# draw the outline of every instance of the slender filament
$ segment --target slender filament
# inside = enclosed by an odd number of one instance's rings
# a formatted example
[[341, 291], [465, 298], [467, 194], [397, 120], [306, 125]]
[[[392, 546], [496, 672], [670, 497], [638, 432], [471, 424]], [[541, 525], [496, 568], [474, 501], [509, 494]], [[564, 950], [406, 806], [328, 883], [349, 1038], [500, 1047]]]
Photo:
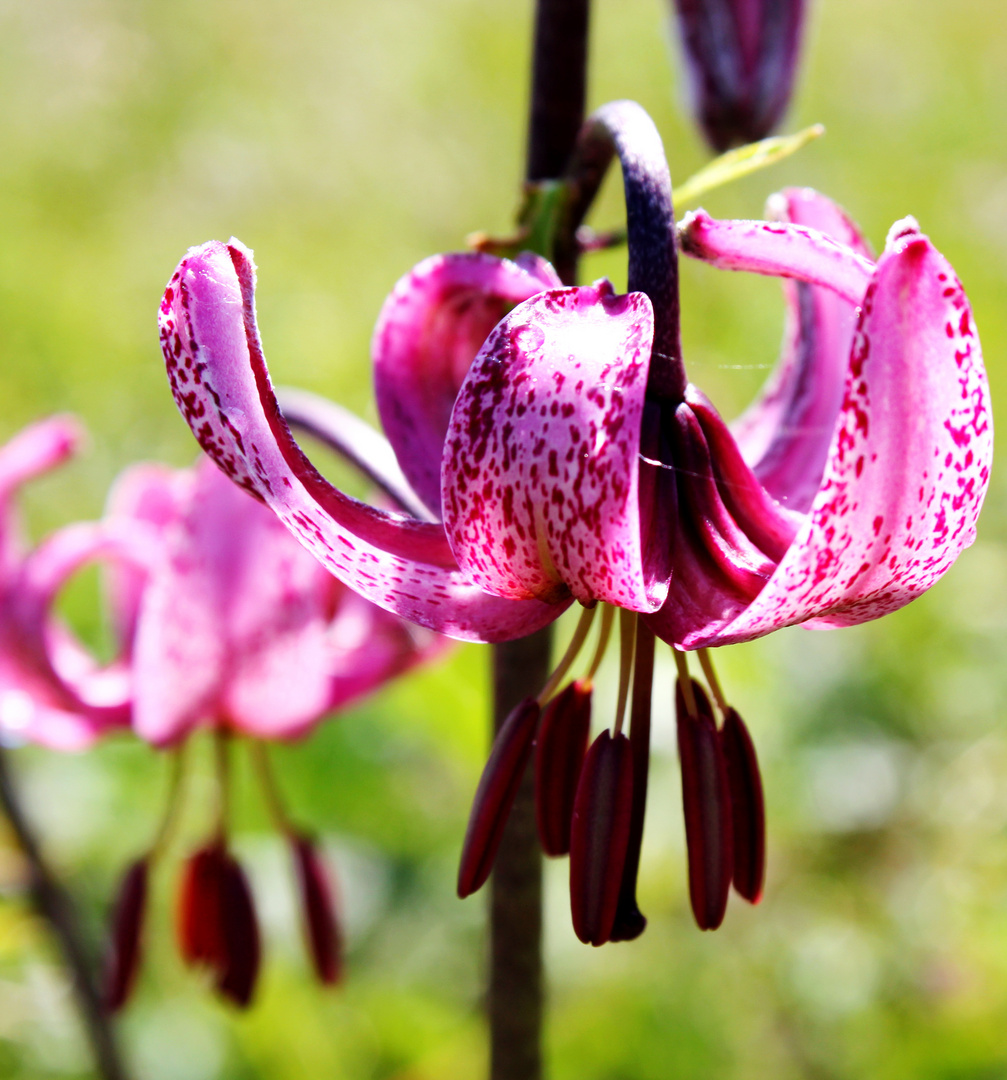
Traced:
[[220, 838], [224, 839], [227, 835], [230, 810], [230, 734], [227, 729], [222, 726], [217, 726], [214, 731], [214, 744], [217, 785], [217, 825]]
[[714, 668], [709, 649], [702, 648], [697, 651], [699, 661], [713, 696], [722, 714], [726, 713], [728, 706]]
[[187, 773], [186, 764], [188, 740], [171, 750], [171, 768], [167, 798], [164, 811], [148, 853], [148, 860], [152, 863], [161, 855], [170, 840], [179, 816]]
[[638, 618], [636, 613], [625, 609], [620, 609], [620, 677], [614, 728], [615, 733], [619, 734], [622, 730], [626, 704], [628, 697], [633, 666]]
[[293, 828], [283, 802], [270, 761], [266, 744], [260, 740], [253, 740], [250, 745], [251, 756], [262, 790], [268, 813], [278, 831], [289, 836], [293, 833]]
[[672, 651], [678, 672], [679, 681], [689, 716], [694, 718], [699, 716], [685, 653], [673, 646]]
[[556, 692], [579, 653], [589, 632], [598, 605], [596, 605], [591, 607], [585, 607], [581, 614], [570, 643], [560, 661], [538, 696], [539, 705], [545, 705]]
[[611, 605], [605, 604], [602, 611], [598, 641], [587, 673], [583, 681], [585, 688], [590, 689], [591, 685], [603, 658], [609, 642], [614, 618], [615, 610]]

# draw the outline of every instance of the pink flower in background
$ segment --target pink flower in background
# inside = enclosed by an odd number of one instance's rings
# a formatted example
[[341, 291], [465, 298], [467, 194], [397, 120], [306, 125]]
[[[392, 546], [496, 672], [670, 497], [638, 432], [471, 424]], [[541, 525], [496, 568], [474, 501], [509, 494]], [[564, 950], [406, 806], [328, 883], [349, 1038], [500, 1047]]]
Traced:
[[[159, 555], [149, 575], [139, 576], [130, 567], [118, 567], [108, 583], [118, 621], [132, 641], [131, 660], [134, 682], [132, 724], [136, 734], [159, 747], [177, 746], [198, 726], [215, 727], [222, 755], [228, 734], [286, 741], [304, 736], [320, 721], [436, 652], [443, 641], [372, 605], [332, 577], [291, 536], [270, 511], [230, 482], [205, 458], [191, 470], [176, 470], [153, 464], [134, 465], [121, 475], [110, 496], [106, 522], [145, 526], [159, 537]], [[251, 1002], [261, 951], [251, 892], [243, 871], [228, 849], [226, 813], [222, 812], [212, 839], [187, 861], [179, 897], [179, 942], [186, 961], [211, 968], [217, 990], [241, 1006]], [[339, 931], [330, 886], [314, 843], [288, 821], [266, 770], [267, 797], [290, 844], [304, 909], [305, 930], [313, 963], [322, 981], [335, 982], [339, 972]], [[112, 1008], [124, 1005], [136, 976], [150, 854], [133, 863], [122, 882], [107, 978], [107, 1000]], [[256, 764], [266, 769], [261, 745], [255, 744]], [[226, 769], [220, 798], [226, 804]]]
[[128, 523], [80, 523], [57, 530], [31, 550], [23, 543], [14, 501], [21, 485], [57, 466], [74, 453], [82, 435], [78, 424], [69, 417], [57, 416], [28, 426], [0, 449], [0, 732], [3, 737], [35, 742], [60, 750], [83, 750], [107, 730], [129, 726], [132, 694], [128, 638], [120, 637], [119, 655], [109, 664], [101, 664], [51, 611], [60, 589], [79, 568], [94, 560], [129, 566], [132, 574], [142, 580], [149, 551], [145, 532]]
[[[684, 651], [746, 641], [787, 625], [850, 626], [896, 610], [936, 583], [973, 539], [993, 453], [989, 392], [969, 303], [952, 269], [911, 218], [895, 224], [876, 263], [845, 214], [814, 192], [789, 192], [776, 201], [775, 222], [718, 222], [698, 211], [680, 229], [681, 250], [714, 265], [785, 278], [791, 319], [783, 358], [763, 396], [732, 433], [703, 394], [687, 381], [679, 344], [676, 244], [670, 185], [659, 137], [640, 107], [618, 102], [598, 111], [582, 138], [608, 137], [622, 160], [629, 225], [629, 293], [618, 296], [608, 281], [563, 290], [538, 259], [517, 264], [483, 255], [438, 257], [421, 264], [397, 286], [382, 311], [373, 342], [378, 401], [391, 447], [412, 488], [398, 502], [413, 513], [390, 513], [353, 500], [320, 476], [300, 450], [286, 422], [301, 419], [298, 402], [279, 404], [272, 390], [255, 323], [252, 257], [237, 241], [191, 249], [170, 281], [160, 308], [161, 344], [176, 402], [203, 448], [238, 485], [259, 496], [330, 572], [382, 607], [433, 629], [469, 640], [502, 641], [533, 632], [578, 600], [589, 612], [599, 600], [639, 616], [646, 630]], [[684, 681], [680, 709], [683, 769], [717, 771], [723, 782], [684, 785], [692, 873], [710, 875], [692, 890], [697, 919], [705, 929], [719, 924], [731, 879], [751, 901], [761, 895], [761, 786], [746, 730], [721, 695], [704, 652], [702, 661], [725, 727]], [[571, 879], [578, 934], [596, 944], [642, 930], [642, 918], [612, 884], [638, 854], [646, 755], [629, 754], [621, 728], [638, 632], [623, 619], [623, 675], [614, 736], [583, 757], [587, 788], [572, 800]], [[551, 684], [538, 703], [525, 703], [502, 732], [473, 809], [460, 887], [464, 893], [482, 882], [537, 730], [540, 705], [557, 689]], [[649, 726], [649, 683], [632, 694], [634, 726]], [[334, 416], [317, 424], [338, 444], [357, 440]], [[362, 457], [392, 458], [378, 434], [367, 430]], [[734, 821], [739, 806], [760, 820]], [[733, 830], [749, 838], [735, 852]]]

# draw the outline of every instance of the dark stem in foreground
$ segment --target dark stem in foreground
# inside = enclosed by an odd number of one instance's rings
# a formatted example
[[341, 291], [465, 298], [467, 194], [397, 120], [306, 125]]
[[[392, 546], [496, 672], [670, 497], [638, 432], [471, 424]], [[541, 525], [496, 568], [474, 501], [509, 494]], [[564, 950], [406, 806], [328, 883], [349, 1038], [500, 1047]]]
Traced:
[[[532, 769], [528, 769], [517, 795], [495, 861], [491, 882], [490, 915], [490, 969], [487, 1007], [490, 1031], [490, 1080], [540, 1080], [542, 1073], [542, 1037], [544, 996], [542, 954], [542, 862], [535, 820]], [[530, 183], [563, 177], [584, 117], [589, 9], [589, 0], [537, 0], [536, 9], [526, 178]], [[549, 674], [552, 634], [549, 626], [527, 638], [494, 646], [494, 725], [497, 732], [510, 711], [524, 698], [538, 696]], [[576, 249], [567, 243], [565, 252], [548, 252], [565, 283], [572, 284], [576, 276]]]
[[[491, 1080], [539, 1080], [542, 1074], [542, 1036], [544, 993], [541, 948], [542, 926], [542, 860], [536, 827], [532, 769], [528, 767], [514, 803], [496, 858], [491, 879], [490, 916], [490, 977], [488, 1007], [490, 1034]], [[550, 626], [528, 637], [494, 647], [494, 727], [497, 732], [509, 713], [523, 698], [537, 695], [548, 678], [552, 636]]]
[[127, 1080], [128, 1074], [120, 1057], [109, 1017], [104, 1009], [95, 983], [93, 966], [83, 939], [72, 899], [47, 866], [38, 841], [21, 805], [9, 768], [6, 751], [0, 746], [0, 802], [29, 866], [31, 895], [38, 912], [47, 922], [58, 944], [71, 978], [78, 1008], [95, 1058], [96, 1074], [104, 1080]]

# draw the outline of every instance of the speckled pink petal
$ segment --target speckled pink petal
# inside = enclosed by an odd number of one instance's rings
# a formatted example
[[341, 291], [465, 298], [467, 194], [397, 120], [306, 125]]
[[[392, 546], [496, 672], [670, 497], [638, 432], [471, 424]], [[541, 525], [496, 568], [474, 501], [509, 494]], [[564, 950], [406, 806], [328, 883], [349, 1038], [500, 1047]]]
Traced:
[[810, 228], [785, 222], [714, 219], [701, 209], [688, 214], [681, 224], [679, 235], [682, 252], [721, 269], [740, 270], [778, 277], [791, 278], [828, 288], [852, 303], [859, 303], [869, 285], [874, 268], [871, 262], [829, 235]]
[[549, 263], [536, 258], [524, 265], [479, 252], [430, 256], [399, 280], [380, 312], [372, 342], [376, 398], [383, 427], [412, 486], [435, 516], [440, 516], [440, 474], [444, 440], [454, 402], [467, 371], [485, 339], [508, 308], [544, 290], [562, 285]]
[[25, 427], [0, 448], [0, 577], [12, 571], [23, 548], [10, 501], [23, 483], [56, 467], [76, 452], [84, 436], [79, 422], [70, 415], [56, 415]]
[[349, 498], [321, 477], [300, 451], [279, 411], [262, 354], [254, 314], [254, 267], [249, 253], [236, 240], [228, 246], [214, 241], [190, 251], [168, 284], [159, 314], [162, 349], [176, 402], [201, 445], [230, 478], [265, 501], [291, 531], [331, 573], [380, 606], [427, 627], [467, 640], [500, 641], [528, 634], [557, 617], [563, 607], [531, 602], [517, 605], [489, 595], [458, 569], [440, 526], [386, 513]]
[[894, 225], [864, 303], [851, 354], [845, 397], [821, 488], [806, 522], [769, 583], [747, 610], [722, 628], [697, 626], [680, 640], [688, 648], [747, 640], [788, 624], [814, 619], [814, 626], [850, 625], [876, 618], [906, 604], [935, 583], [974, 539], [976, 523], [988, 482], [992, 451], [992, 421], [988, 386], [969, 303], [952, 269], [910, 218]]
[[639, 497], [639, 455], [642, 416], [653, 334], [653, 316], [649, 299], [642, 292], [617, 297], [607, 281], [592, 286], [545, 292], [519, 306], [497, 325], [471, 367], [455, 405], [446, 441], [442, 483], [445, 528], [460, 566], [488, 591], [516, 598], [603, 600], [632, 610], [653, 611], [664, 599], [668, 581], [650, 576], [642, 552]]
[[131, 530], [109, 525], [77, 524], [55, 532], [27, 556], [0, 600], [0, 728], [8, 735], [64, 750], [81, 750], [110, 728], [128, 724], [131, 686], [128, 670], [119, 660], [101, 667], [69, 632], [53, 618], [50, 608], [60, 588], [83, 564], [96, 559], [143, 559], [143, 538]]
[[[743, 455], [768, 493], [788, 508], [803, 513], [809, 509], [819, 487], [843, 396], [849, 352], [857, 317], [858, 305], [826, 288], [799, 281], [783, 281], [783, 289], [788, 313], [781, 357], [755, 403], [730, 426]], [[767, 205], [767, 217], [812, 228], [839, 241], [866, 259], [872, 254], [852, 220], [833, 202], [813, 189], [788, 189], [771, 197]]]

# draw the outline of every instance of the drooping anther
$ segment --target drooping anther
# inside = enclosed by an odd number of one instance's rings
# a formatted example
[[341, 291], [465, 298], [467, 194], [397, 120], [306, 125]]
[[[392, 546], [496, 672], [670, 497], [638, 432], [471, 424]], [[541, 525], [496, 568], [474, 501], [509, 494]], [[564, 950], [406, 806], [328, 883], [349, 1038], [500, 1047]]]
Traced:
[[749, 902], [756, 904], [761, 900], [765, 870], [765, 820], [763, 790], [755, 749], [746, 726], [734, 708], [727, 708], [720, 737], [726, 762], [732, 814], [733, 848], [733, 882], [735, 890]]
[[689, 873], [690, 900], [696, 922], [702, 930], [717, 929], [723, 920], [734, 869], [732, 815], [726, 760], [710, 701], [700, 684], [692, 679], [691, 686], [695, 712], [689, 711], [680, 679], [676, 685], [676, 713]]
[[590, 685], [578, 680], [564, 688], [544, 709], [536, 740], [535, 763], [535, 798], [538, 832], [543, 851], [551, 857], [569, 854], [571, 822], [578, 782], [587, 748], [590, 728], [592, 692]]
[[240, 1007], [247, 1007], [251, 1001], [261, 957], [259, 933], [250, 889], [241, 867], [227, 851], [221, 840], [215, 840], [191, 856], [185, 865], [179, 896], [178, 936], [182, 956], [190, 965], [209, 967], [214, 973], [216, 990]]
[[147, 858], [139, 858], [131, 864], [120, 882], [112, 920], [111, 934], [103, 977], [102, 995], [105, 1007], [112, 1013], [124, 1007], [134, 988], [142, 957], [142, 934], [147, 901], [149, 864]]
[[614, 736], [606, 729], [593, 743], [585, 758], [576, 795], [572, 820], [570, 854], [570, 888], [573, 929], [582, 942], [598, 946], [610, 940], [617, 911], [631, 828], [633, 785], [633, 766], [629, 740], [621, 732]]
[[496, 737], [474, 797], [461, 856], [457, 887], [458, 897], [463, 898], [478, 890], [488, 878], [519, 786], [530, 756], [539, 722], [541, 709], [537, 699], [527, 698], [520, 703], [505, 720]]
[[308, 949], [317, 976], [324, 985], [335, 985], [342, 975], [342, 936], [337, 916], [331, 878], [314, 842], [305, 835], [292, 835], [291, 840]]

